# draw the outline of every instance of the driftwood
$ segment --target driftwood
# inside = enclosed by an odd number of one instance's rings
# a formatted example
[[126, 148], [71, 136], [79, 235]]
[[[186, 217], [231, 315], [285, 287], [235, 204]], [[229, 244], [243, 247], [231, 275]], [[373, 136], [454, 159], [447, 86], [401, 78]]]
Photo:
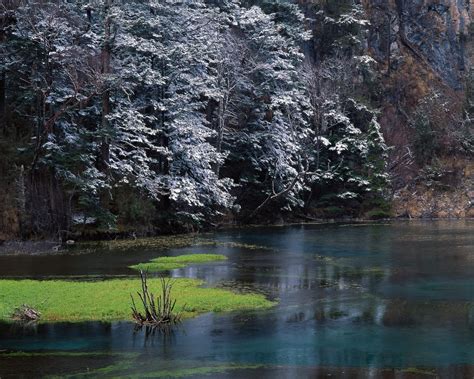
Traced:
[[16, 321], [26, 322], [30, 322], [39, 320], [41, 315], [41, 313], [35, 309], [25, 304], [23, 304], [23, 305], [15, 309], [12, 315], [12, 319]]
[[140, 326], [151, 326], [156, 327], [167, 326], [177, 324], [181, 321], [181, 314], [174, 312], [176, 304], [176, 299], [173, 299], [171, 293], [173, 284], [171, 278], [160, 278], [161, 284], [161, 294], [156, 296], [150, 293], [147, 282], [147, 275], [144, 271], [140, 271], [141, 284], [142, 286], [141, 292], [136, 292], [139, 298], [143, 307], [143, 313], [138, 310], [133, 295], [131, 295], [132, 305], [131, 307], [133, 320]]

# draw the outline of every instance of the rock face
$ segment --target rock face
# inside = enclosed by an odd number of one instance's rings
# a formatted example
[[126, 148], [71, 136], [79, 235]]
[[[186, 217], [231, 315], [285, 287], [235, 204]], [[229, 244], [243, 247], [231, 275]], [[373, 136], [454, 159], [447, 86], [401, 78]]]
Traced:
[[430, 183], [426, 181], [411, 185], [396, 191], [393, 201], [393, 212], [395, 217], [424, 218], [474, 218], [474, 163], [467, 161], [449, 160], [444, 162], [444, 167], [449, 167], [450, 169], [441, 180], [434, 183]]
[[372, 27], [368, 43], [373, 56], [380, 62], [384, 62], [387, 66], [387, 72], [401, 66], [407, 55], [411, 55], [424, 64], [453, 89], [461, 89], [463, 74], [469, 65], [466, 59], [466, 47], [474, 4], [474, 0], [363, 0], [363, 4], [367, 11]]
[[468, 73], [472, 71], [471, 63], [474, 57], [474, 0], [361, 0], [371, 24], [367, 45], [370, 53], [379, 64], [379, 69], [383, 74], [383, 92], [380, 100], [382, 107], [380, 122], [388, 144], [395, 147], [392, 151], [390, 158], [393, 169], [393, 184], [394, 188], [393, 211], [396, 216], [417, 217], [438, 217], [442, 218], [474, 216], [474, 183], [472, 162], [468, 158], [438, 159], [438, 163], [451, 176], [447, 183], [428, 184], [423, 180], [421, 167], [417, 166], [412, 151], [413, 131], [410, 126], [411, 115], [421, 99], [433, 91], [441, 94], [443, 100], [450, 104], [450, 108], [453, 114], [461, 114], [465, 100], [465, 81]]

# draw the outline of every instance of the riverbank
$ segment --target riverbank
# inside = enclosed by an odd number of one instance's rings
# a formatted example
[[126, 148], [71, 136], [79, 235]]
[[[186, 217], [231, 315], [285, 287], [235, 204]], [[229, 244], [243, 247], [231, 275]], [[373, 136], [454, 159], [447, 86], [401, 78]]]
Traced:
[[[207, 245], [215, 245], [216, 243], [207, 238], [210, 232], [177, 234], [153, 236], [149, 237], [113, 238], [106, 240], [80, 240], [76, 241], [72, 240], [70, 245], [56, 240], [47, 239], [29, 240], [24, 241], [18, 240], [0, 241], [0, 256], [34, 255], [88, 254], [96, 250], [109, 250], [116, 249], [125, 250], [133, 248], [163, 250], [188, 246]], [[298, 225], [332, 225], [336, 224], [347, 225], [360, 225], [371, 224], [427, 221], [474, 220], [474, 217], [460, 217], [442, 218], [433, 217], [417, 218], [407, 217], [405, 218], [390, 218], [378, 220], [358, 219], [350, 219], [346, 218], [338, 219], [328, 219], [300, 221], [291, 221], [278, 223], [239, 225], [223, 225], [213, 231], [224, 230], [246, 229], [276, 227], [284, 227]], [[242, 246], [248, 248], [261, 248], [261, 246]]]
[[18, 240], [10, 240], [6, 241], [1, 241], [0, 248], [0, 256], [5, 255], [40, 255], [60, 253], [60, 249], [61, 245], [58, 241], [50, 240], [30, 240], [26, 241]]
[[[33, 256], [44, 255], [79, 254], [90, 253], [97, 250], [125, 250], [133, 248], [163, 250], [188, 246], [207, 245], [213, 245], [217, 244], [208, 238], [209, 232], [195, 233], [175, 234], [135, 238], [113, 238], [106, 240], [71, 240], [69, 245], [56, 240], [16, 240], [0, 241], [0, 256], [10, 256], [29, 255]], [[224, 225], [212, 231], [278, 227], [283, 227], [299, 225], [357, 225], [406, 222], [443, 221], [474, 220], [474, 217], [461, 217], [439, 218], [433, 217], [417, 218], [405, 217], [403, 218], [391, 218], [376, 220], [343, 218], [339, 219], [329, 219], [298, 221], [294, 220], [285, 222], [261, 224], [239, 225]], [[262, 248], [262, 246], [242, 246], [248, 248]]]
[[79, 254], [89, 253], [98, 250], [126, 250], [132, 248], [138, 248], [157, 249], [162, 250], [171, 248], [184, 247], [195, 243], [198, 239], [202, 239], [202, 234], [190, 233], [186, 234], [166, 235], [153, 237], [133, 238], [121, 239], [115, 238], [107, 240], [69, 240], [64, 243], [60, 241], [50, 239], [40, 240], [16, 240], [4, 241], [0, 246], [0, 256], [33, 255], [33, 256], [44, 255]]

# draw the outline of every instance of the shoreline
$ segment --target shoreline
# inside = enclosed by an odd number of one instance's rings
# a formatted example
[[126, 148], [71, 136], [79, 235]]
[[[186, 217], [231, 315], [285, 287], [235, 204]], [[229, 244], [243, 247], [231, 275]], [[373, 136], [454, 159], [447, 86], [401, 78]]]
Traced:
[[[349, 225], [395, 223], [408, 222], [450, 222], [473, 221], [473, 217], [466, 217], [462, 218], [389, 218], [377, 220], [363, 219], [349, 219], [345, 218], [337, 219], [325, 219], [309, 221], [291, 221], [279, 223], [237, 224], [221, 224], [214, 228], [200, 232], [181, 233], [156, 235], [140, 237], [138, 239], [168, 238], [179, 237], [205, 236], [206, 234], [225, 230], [261, 228], [272, 228], [293, 226], [316, 225]], [[52, 255], [79, 254], [91, 251], [82, 251], [75, 247], [84, 244], [96, 243], [99, 244], [104, 242], [133, 240], [133, 238], [123, 238], [115, 236], [115, 238], [107, 239], [80, 239], [74, 242], [71, 249], [68, 245], [57, 240], [49, 239], [30, 239], [26, 240], [14, 239], [0, 241], [0, 257], [13, 256], [39, 256]]]

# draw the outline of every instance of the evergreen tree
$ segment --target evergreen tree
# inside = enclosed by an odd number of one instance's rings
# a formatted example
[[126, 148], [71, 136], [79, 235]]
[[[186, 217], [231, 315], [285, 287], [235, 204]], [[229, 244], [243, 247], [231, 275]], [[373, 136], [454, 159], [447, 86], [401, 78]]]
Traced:
[[[143, 1], [82, 0], [77, 2], [32, 0], [19, 3], [11, 9], [14, 21], [8, 27], [8, 41], [2, 47], [2, 81], [9, 84], [9, 118], [27, 126], [20, 148], [27, 174], [31, 177], [30, 189], [44, 187], [28, 200], [30, 207], [42, 197], [50, 219], [44, 220], [61, 230], [72, 230], [75, 222], [111, 228], [129, 212], [122, 200], [124, 192], [131, 203], [146, 202], [156, 214], [155, 219], [164, 218], [166, 223], [203, 225], [212, 223], [222, 215], [243, 208], [242, 216], [255, 216], [270, 204], [281, 212], [298, 212], [329, 190], [340, 201], [363, 198], [379, 192], [386, 184], [385, 163], [386, 148], [374, 112], [364, 104], [360, 90], [371, 77], [372, 59], [365, 54], [364, 41], [367, 25], [358, 6], [345, 5], [341, 12], [325, 8], [316, 14], [322, 28], [333, 32], [318, 55], [309, 56], [310, 22], [295, 3], [267, 0], [255, 5], [233, 1], [224, 2], [147, 0]], [[315, 33], [321, 33], [321, 28], [313, 27]]]

